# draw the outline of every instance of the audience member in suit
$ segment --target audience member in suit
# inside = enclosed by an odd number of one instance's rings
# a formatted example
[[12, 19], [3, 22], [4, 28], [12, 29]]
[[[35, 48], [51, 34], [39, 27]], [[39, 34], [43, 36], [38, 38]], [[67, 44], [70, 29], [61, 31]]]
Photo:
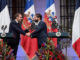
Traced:
[[27, 33], [27, 36], [31, 36], [33, 38], [37, 38], [38, 40], [38, 48], [41, 48], [41, 44], [44, 43], [46, 43], [47, 39], [47, 28], [46, 24], [42, 21], [42, 15], [41, 14], [37, 14], [33, 17], [35, 18], [33, 19], [36, 26], [35, 31], [30, 34], [31, 33]]
[[14, 39], [8, 39], [7, 42], [10, 47], [11, 45], [11, 48], [15, 50], [13, 51], [14, 55], [16, 55], [19, 42], [20, 38], [20, 34], [26, 35], [26, 32], [28, 32], [28, 30], [27, 28], [24, 32], [21, 28], [21, 26], [19, 22], [21, 22], [22, 18], [22, 15], [20, 13], [16, 13], [15, 16], [15, 20], [11, 21], [9, 29], [9, 33], [13, 33], [14, 37]]

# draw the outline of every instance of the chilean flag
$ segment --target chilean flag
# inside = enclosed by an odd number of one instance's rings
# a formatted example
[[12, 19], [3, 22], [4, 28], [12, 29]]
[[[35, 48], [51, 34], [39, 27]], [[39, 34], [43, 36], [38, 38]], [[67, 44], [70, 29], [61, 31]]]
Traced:
[[9, 30], [10, 18], [8, 9], [7, 0], [0, 0], [0, 33], [4, 31], [1, 30], [2, 25], [7, 25], [7, 29], [5, 30], [6, 34]]
[[80, 59], [80, 0], [77, 0], [75, 13], [74, 18], [72, 31], [72, 46]]
[[[20, 54], [22, 55], [22, 54], [25, 54], [22, 56], [22, 58], [18, 58], [18, 60], [30, 60], [31, 59], [31, 60], [34, 59], [36, 57], [36, 54], [35, 53], [37, 52], [38, 49], [37, 38], [31, 38], [32, 37], [24, 36], [24, 35], [21, 35], [21, 42], [20, 42], [20, 46], [19, 47], [21, 47], [22, 50], [24, 51], [21, 53], [21, 50], [19, 49], [18, 51], [20, 52], [18, 53], [18, 57]], [[24, 30], [26, 29], [26, 27], [30, 26], [32, 22], [32, 19], [35, 13], [35, 9], [34, 9], [34, 1], [33, 0], [26, 0], [26, 6], [25, 6], [25, 11], [24, 12], [25, 15], [24, 14], [23, 23], [22, 23], [22, 28]], [[31, 33], [33, 32], [30, 30]], [[20, 50], [20, 51], [19, 50]]]
[[[54, 29], [50, 26], [52, 26], [52, 21], [55, 20], [57, 23], [57, 19], [53, 19], [55, 18], [56, 15], [55, 2], [54, 0], [46, 0], [46, 8], [45, 12], [44, 21], [46, 23], [47, 27], [47, 32], [58, 32], [58, 29], [56, 28]], [[53, 44], [54, 42], [55, 47], [57, 47], [57, 38], [52, 38]]]

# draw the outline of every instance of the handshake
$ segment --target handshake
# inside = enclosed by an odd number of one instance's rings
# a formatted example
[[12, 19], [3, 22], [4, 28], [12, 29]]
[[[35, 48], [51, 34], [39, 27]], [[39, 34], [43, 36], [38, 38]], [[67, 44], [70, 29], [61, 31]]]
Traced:
[[29, 32], [25, 34], [27, 35], [26, 36], [30, 37], [31, 33]]

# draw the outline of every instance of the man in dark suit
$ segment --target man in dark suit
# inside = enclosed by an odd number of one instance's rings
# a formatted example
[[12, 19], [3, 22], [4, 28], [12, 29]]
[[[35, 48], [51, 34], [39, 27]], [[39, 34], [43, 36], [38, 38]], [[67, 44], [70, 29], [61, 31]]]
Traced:
[[41, 48], [41, 44], [44, 43], [46, 43], [47, 39], [47, 28], [46, 24], [42, 21], [42, 15], [41, 14], [37, 14], [35, 15], [33, 20], [34, 20], [36, 26], [35, 31], [30, 34], [31, 33], [27, 33], [27, 36], [31, 36], [33, 38], [37, 38], [38, 40], [38, 48]]
[[22, 19], [22, 15], [20, 13], [16, 13], [15, 16], [15, 20], [11, 21], [9, 29], [9, 33], [13, 33], [14, 37], [14, 39], [7, 40], [8, 45], [10, 45], [12, 49], [14, 49], [13, 53], [15, 54], [13, 55], [16, 55], [19, 42], [20, 38], [20, 34], [26, 35], [26, 33], [27, 31], [28, 33], [28, 30], [26, 30], [26, 32], [24, 31], [22, 30], [19, 22], [21, 22]]

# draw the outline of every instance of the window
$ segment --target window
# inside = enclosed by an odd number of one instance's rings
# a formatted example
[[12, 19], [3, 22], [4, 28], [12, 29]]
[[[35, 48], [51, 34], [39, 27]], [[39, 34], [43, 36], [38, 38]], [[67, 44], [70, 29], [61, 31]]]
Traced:
[[20, 13], [24, 13], [25, 4], [26, 0], [7, 0], [8, 2], [9, 11], [11, 19], [13, 19], [15, 13], [19, 12]]
[[62, 31], [65, 31], [70, 32], [72, 29], [72, 24], [74, 16], [75, 6], [75, 1], [77, 0], [60, 0], [60, 22]]

